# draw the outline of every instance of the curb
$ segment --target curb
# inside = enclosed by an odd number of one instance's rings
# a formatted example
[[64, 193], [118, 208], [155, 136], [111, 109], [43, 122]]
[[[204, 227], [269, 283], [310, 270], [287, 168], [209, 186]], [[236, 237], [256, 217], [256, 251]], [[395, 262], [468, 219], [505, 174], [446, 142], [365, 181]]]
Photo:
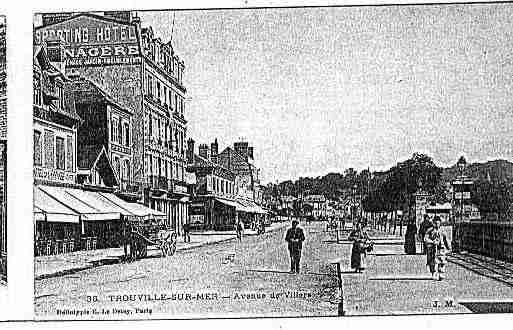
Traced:
[[[106, 257], [108, 258], [98, 259], [92, 260], [87, 262], [88, 265], [84, 266], [84, 265], [77, 267], [62, 270], [52, 273], [41, 274], [34, 277], [34, 280], [40, 280], [74, 274], [86, 270], [96, 268], [102, 266], [109, 265], [118, 264], [122, 263], [121, 258], [117, 257]], [[218, 244], [227, 242], [235, 239], [238, 237], [234, 236], [232, 237], [223, 238], [217, 241], [206, 242], [193, 246], [186, 246], [181, 248], [177, 248], [176, 252], [192, 250], [206, 246]], [[277, 227], [269, 230], [263, 234], [273, 232], [284, 227]], [[109, 260], [108, 262], [102, 263], [102, 261], [106, 261]], [[248, 237], [256, 236], [258, 235], [251, 235]]]

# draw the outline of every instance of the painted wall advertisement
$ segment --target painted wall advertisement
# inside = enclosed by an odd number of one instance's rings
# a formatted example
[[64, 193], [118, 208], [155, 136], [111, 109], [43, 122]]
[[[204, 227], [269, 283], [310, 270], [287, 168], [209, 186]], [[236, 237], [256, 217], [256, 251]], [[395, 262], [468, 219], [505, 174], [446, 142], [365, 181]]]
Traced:
[[66, 62], [66, 67], [100, 66], [126, 64], [136, 64], [141, 63], [141, 57], [135, 25], [125, 24], [111, 20], [107, 20], [88, 15], [84, 15], [75, 17], [63, 22], [38, 28], [34, 32], [34, 40], [35, 44], [40, 45], [47, 41], [61, 40], [64, 46]]

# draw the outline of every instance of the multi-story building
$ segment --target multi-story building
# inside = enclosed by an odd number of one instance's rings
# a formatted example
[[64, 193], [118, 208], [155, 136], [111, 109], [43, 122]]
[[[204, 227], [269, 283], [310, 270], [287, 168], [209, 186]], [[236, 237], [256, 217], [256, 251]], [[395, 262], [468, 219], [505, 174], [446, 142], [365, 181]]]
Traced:
[[[171, 43], [164, 43], [154, 35], [152, 28], [142, 28], [139, 19], [129, 12], [104, 13], [100, 15], [86, 13], [65, 15], [42, 15], [42, 25], [36, 28], [34, 42], [39, 45], [52, 38], [59, 38], [63, 43], [66, 51], [65, 62], [66, 72], [80, 75], [90, 80], [114, 100], [120, 107], [132, 111], [131, 146], [132, 152], [131, 181], [137, 184], [138, 190], [130, 186], [130, 191], [137, 190], [137, 199], [152, 208], [166, 213], [168, 226], [180, 233], [184, 222], [188, 217], [188, 195], [185, 180], [185, 142], [187, 123], [185, 116], [185, 98], [186, 90], [183, 84], [184, 63], [175, 53]], [[107, 146], [107, 152], [113, 153]]]
[[[236, 221], [236, 210], [240, 207], [235, 199], [236, 195], [235, 176], [232, 172], [216, 163], [210, 151], [210, 147], [205, 144], [199, 145], [199, 154], [194, 154], [194, 141], [189, 138], [187, 152], [187, 171], [194, 174], [196, 179], [194, 196], [192, 196], [189, 212], [192, 226], [199, 229], [212, 229], [216, 230], [233, 229]], [[217, 150], [217, 140], [210, 145], [213, 150]]]
[[254, 162], [254, 148], [250, 147], [248, 142], [240, 141], [242, 142], [235, 142], [233, 148], [229, 147], [225, 148], [219, 155], [216, 150], [211, 150], [212, 156], [219, 165], [231, 171], [235, 176], [235, 184], [236, 198], [237, 202], [240, 206], [237, 210], [238, 218], [247, 223], [254, 222], [258, 217], [268, 213], [257, 203], [261, 202], [259, 171]]
[[[60, 210], [58, 204], [42, 192], [40, 188], [49, 186], [74, 187], [77, 173], [76, 164], [76, 143], [77, 127], [80, 121], [71, 102], [65, 102], [63, 85], [67, 79], [65, 75], [59, 68], [58, 42], [52, 44], [56, 50], [53, 57], [49, 57], [46, 44], [34, 47], [33, 68], [33, 150], [34, 192], [36, 235], [35, 240], [37, 244], [48, 243], [48, 253], [52, 253], [54, 249], [50, 243], [80, 235], [78, 215], [64, 208]], [[50, 211], [44, 208], [43, 204], [56, 206]], [[53, 213], [55, 217], [47, 215]]]
[[6, 59], [6, 34], [4, 17], [0, 17], [0, 280], [5, 280], [7, 275], [7, 208], [6, 204], [7, 198], [7, 175], [6, 171], [7, 167], [7, 112]]
[[70, 81], [65, 84], [65, 92], [73, 97], [76, 110], [82, 121], [77, 133], [77, 143], [79, 151], [78, 160], [78, 183], [92, 185], [108, 185], [112, 187], [112, 183], [100, 182], [98, 174], [91, 165], [96, 164], [105, 156], [114, 170], [114, 175], [119, 183], [117, 193], [125, 200], [137, 201], [139, 188], [134, 182], [132, 176], [133, 165], [132, 140], [132, 121], [133, 113], [131, 109], [121, 105], [97, 85], [88, 79], [80, 76], [70, 77]]
[[[128, 147], [131, 137], [131, 112], [88, 80], [80, 77], [69, 77], [65, 74], [64, 51], [61, 40], [47, 41], [41, 46], [34, 47], [34, 92], [33, 96], [34, 130], [34, 219], [36, 227], [35, 236], [35, 255], [64, 253], [82, 249], [93, 249], [120, 246], [124, 238], [122, 228], [124, 218], [143, 218], [149, 215], [160, 217], [165, 214], [123, 200], [115, 196], [113, 192], [123, 195], [123, 184], [119, 178], [130, 176], [130, 162], [133, 151]], [[83, 115], [85, 119], [80, 118], [76, 109]], [[115, 162], [116, 169], [112, 164], [111, 159]]]
[[145, 177], [146, 187], [144, 191], [144, 199], [147, 205], [157, 210], [165, 212], [168, 216], [170, 227], [180, 232], [183, 224], [188, 220], [188, 200], [187, 185], [185, 181], [185, 168], [186, 164], [185, 145], [186, 128], [187, 122], [184, 115], [185, 109], [185, 96], [186, 90], [183, 83], [184, 64], [174, 52], [171, 43], [163, 43], [160, 39], [155, 37], [152, 28], [141, 28], [141, 44], [143, 56], [144, 79], [144, 125], [146, 134], [144, 136], [144, 151]]

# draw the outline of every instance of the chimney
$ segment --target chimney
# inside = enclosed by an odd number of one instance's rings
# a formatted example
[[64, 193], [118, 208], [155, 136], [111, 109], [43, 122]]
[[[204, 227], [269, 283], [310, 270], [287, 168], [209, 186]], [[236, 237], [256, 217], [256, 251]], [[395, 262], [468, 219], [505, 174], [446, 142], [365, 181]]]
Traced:
[[254, 148], [252, 147], [248, 147], [248, 156], [250, 159], [254, 159]]
[[200, 156], [206, 159], [210, 159], [209, 150], [209, 146], [206, 144], [201, 144], [199, 147], [199, 156]]
[[194, 161], [194, 149], [195, 141], [191, 138], [190, 137], [187, 141], [187, 153], [186, 157], [187, 161], [188, 164], [192, 164]]
[[250, 143], [241, 141], [242, 142], [235, 142], [234, 145], [234, 151], [240, 154], [244, 157], [247, 162], [248, 158], [248, 148], [249, 144]]
[[217, 137], [213, 143], [211, 143], [211, 158], [212, 162], [217, 163], [218, 149], [218, 144]]

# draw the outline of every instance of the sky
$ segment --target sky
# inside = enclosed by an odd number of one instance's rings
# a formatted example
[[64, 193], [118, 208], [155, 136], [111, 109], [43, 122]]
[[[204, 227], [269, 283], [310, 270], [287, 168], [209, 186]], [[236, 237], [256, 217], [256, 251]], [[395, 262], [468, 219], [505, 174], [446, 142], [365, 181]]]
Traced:
[[406, 6], [186, 11], [139, 12], [143, 26], [152, 26], [157, 36], [166, 42], [172, 38], [175, 51], [185, 62], [184, 82], [189, 99], [186, 105], [186, 117], [189, 121], [187, 135], [195, 140], [197, 145], [218, 139], [221, 149], [243, 139], [253, 144], [263, 183], [344, 171], [345, 168], [384, 170], [418, 152], [428, 153], [439, 166], [452, 166], [462, 154], [471, 162], [501, 158], [513, 160], [513, 4], [485, 4], [480, 5]]

